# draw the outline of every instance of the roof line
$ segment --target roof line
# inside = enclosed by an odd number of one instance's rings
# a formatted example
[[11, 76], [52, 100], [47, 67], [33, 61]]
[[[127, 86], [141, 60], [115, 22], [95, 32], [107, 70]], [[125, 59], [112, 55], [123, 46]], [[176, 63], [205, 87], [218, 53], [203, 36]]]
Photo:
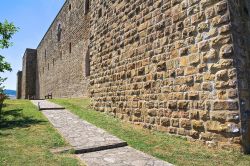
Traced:
[[47, 34], [51, 28], [53, 24], [59, 15], [66, 4], [69, 0], [66, 0], [61, 8], [52, 22], [49, 27], [45, 34], [39, 43], [36, 49], [38, 49], [38, 48], [41, 44]]

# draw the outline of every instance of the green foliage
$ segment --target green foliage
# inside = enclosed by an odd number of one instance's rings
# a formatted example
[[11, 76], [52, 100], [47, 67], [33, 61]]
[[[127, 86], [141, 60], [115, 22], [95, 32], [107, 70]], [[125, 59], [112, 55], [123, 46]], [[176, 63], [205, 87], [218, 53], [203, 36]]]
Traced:
[[3, 49], [8, 48], [14, 44], [10, 42], [10, 40], [13, 36], [18, 30], [18, 29], [13, 23], [9, 23], [6, 19], [4, 22], [5, 23], [1, 23], [0, 21], [0, 49]]
[[[18, 29], [13, 23], [9, 23], [6, 19], [2, 24], [0, 21], [0, 49], [4, 49], [8, 48], [14, 44], [10, 42], [10, 41], [13, 36], [18, 30]], [[12, 71], [11, 65], [7, 62], [5, 61], [5, 57], [1, 55], [0, 56], [0, 73], [2, 73], [6, 71]], [[2, 86], [3, 82], [7, 79], [0, 76], [0, 112], [1, 114], [1, 110], [3, 102], [6, 97], [3, 92], [4, 87]]]
[[[8, 48], [14, 44], [10, 42], [10, 41], [12, 37], [18, 30], [18, 29], [13, 23], [9, 23], [6, 19], [3, 24], [0, 21], [0, 49], [4, 49]], [[5, 61], [5, 57], [1, 55], [0, 56], [0, 73], [3, 72], [8, 71], [12, 71], [11, 65], [7, 62]], [[0, 76], [0, 83], [6, 80], [4, 79], [6, 78], [1, 78]]]
[[[5, 59], [1, 54], [0, 56], [0, 72], [8, 71], [12, 71], [11, 65], [5, 61]], [[1, 79], [0, 81], [2, 81]]]

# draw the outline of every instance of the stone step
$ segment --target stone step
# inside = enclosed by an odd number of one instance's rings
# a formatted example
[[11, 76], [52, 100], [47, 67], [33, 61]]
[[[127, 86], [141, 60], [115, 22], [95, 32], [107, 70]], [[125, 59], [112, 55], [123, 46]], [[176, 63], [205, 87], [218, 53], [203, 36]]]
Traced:
[[59, 105], [55, 104], [51, 102], [49, 102], [45, 100], [32, 100], [32, 103], [37, 106], [40, 111], [43, 110], [55, 110], [64, 109], [66, 108]]
[[80, 154], [94, 152], [100, 151], [104, 150], [117, 148], [124, 147], [128, 145], [127, 142], [124, 141], [124, 142], [117, 143], [108, 145], [101, 146], [91, 147], [79, 147], [74, 149], [75, 154]]
[[164, 161], [155, 158], [144, 153], [127, 146], [128, 147], [124, 147], [106, 150], [88, 153], [77, 155], [80, 159], [84, 161], [88, 166], [173, 166], [173, 165]]

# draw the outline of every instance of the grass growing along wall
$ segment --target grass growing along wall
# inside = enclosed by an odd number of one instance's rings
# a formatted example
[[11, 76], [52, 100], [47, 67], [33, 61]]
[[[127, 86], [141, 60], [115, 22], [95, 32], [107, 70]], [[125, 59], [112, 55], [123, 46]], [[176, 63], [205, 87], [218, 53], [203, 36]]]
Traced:
[[98, 112], [90, 108], [90, 100], [87, 98], [83, 99], [56, 99], [50, 100], [65, 107], [73, 113], [77, 115], [81, 118], [99, 127], [104, 129], [110, 133], [128, 142], [130, 146], [149, 154], [161, 159], [169, 162], [176, 165], [185, 166], [193, 165], [198, 166], [216, 166], [220, 165], [231, 166], [245, 166], [250, 165], [250, 156], [246, 155], [236, 152], [232, 152], [221, 150], [210, 149], [198, 143], [189, 142], [184, 139], [173, 136], [168, 135], [160, 132], [152, 131], [135, 126], [128, 123], [124, 122], [100, 112]]

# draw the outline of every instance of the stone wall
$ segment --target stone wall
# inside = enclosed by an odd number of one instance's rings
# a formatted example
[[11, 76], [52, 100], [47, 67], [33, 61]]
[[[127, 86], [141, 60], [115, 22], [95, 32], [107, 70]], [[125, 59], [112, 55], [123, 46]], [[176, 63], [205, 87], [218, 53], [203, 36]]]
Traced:
[[[22, 97], [26, 98], [28, 94], [35, 94], [38, 99], [52, 93], [54, 97], [81, 97], [89, 94], [93, 101], [93, 107], [98, 110], [146, 128], [182, 136], [202, 142], [208, 146], [226, 148], [244, 148], [245, 152], [250, 152], [250, 72], [249, 68], [250, 62], [250, 52], [249, 48], [250, 40], [250, 2], [246, 0], [149, 0], [116, 0], [104, 1], [100, 0], [90, 1], [90, 12], [86, 5], [88, 0], [67, 0], [48, 30], [37, 49], [37, 64], [34, 68], [35, 60], [25, 55], [23, 65], [22, 88]], [[36, 89], [36, 92], [28, 93], [29, 89]], [[29, 86], [27, 81], [36, 83]], [[33, 71], [31, 78], [26, 76]]]
[[87, 95], [87, 87], [88, 81], [86, 73], [86, 69], [88, 60], [86, 57], [88, 51], [89, 27], [89, 14], [85, 12], [84, 0], [67, 0], [50, 27], [39, 45], [37, 49], [38, 55], [38, 72], [36, 81], [38, 86], [36, 90], [37, 98], [44, 98], [45, 95], [52, 93], [54, 97], [79, 97]]
[[22, 75], [21, 92], [21, 98], [24, 99], [34, 98], [36, 94], [36, 76], [37, 58], [37, 51], [34, 49], [26, 49], [25, 53], [23, 57]]
[[146, 1], [140, 0], [117, 0], [105, 1], [97, 0], [92, 3], [92, 9], [90, 47], [91, 70], [90, 83], [90, 93], [93, 100], [93, 105], [96, 110], [103, 111], [130, 122], [141, 125], [147, 128], [200, 140], [209, 146], [217, 146], [223, 148], [233, 147], [238, 148], [241, 143], [239, 101], [237, 87], [237, 74], [234, 59], [230, 17], [228, 0], [150, 0]]
[[242, 131], [242, 137], [243, 137], [242, 141], [245, 152], [250, 153], [250, 83], [250, 67], [249, 69], [250, 63], [250, 7], [250, 1], [246, 0], [237, 1], [233, 0], [230, 0], [229, 3], [231, 19], [234, 50], [233, 52], [235, 65], [237, 69], [238, 81], [239, 96], [240, 102], [240, 107]]
[[21, 93], [22, 89], [21, 91], [22, 85], [22, 71], [18, 71], [17, 74], [17, 91], [16, 89], [17, 93], [16, 91], [16, 97], [17, 99], [21, 99], [21, 97], [22, 91]]

